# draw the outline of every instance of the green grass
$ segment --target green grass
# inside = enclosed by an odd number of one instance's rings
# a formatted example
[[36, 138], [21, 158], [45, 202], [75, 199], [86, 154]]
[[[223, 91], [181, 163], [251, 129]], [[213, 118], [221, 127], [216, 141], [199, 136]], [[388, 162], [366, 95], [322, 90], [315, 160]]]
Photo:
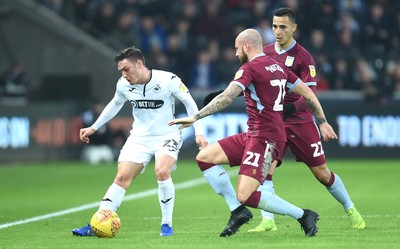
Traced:
[[[366, 230], [354, 230], [349, 228], [349, 224], [342, 208], [325, 189], [312, 176], [304, 165], [286, 160], [284, 165], [274, 175], [275, 189], [279, 196], [299, 206], [316, 210], [320, 213], [319, 232], [315, 238], [306, 238], [295, 220], [289, 217], [276, 216], [279, 231], [252, 234], [245, 232], [260, 221], [260, 212], [252, 208], [254, 219], [249, 225], [244, 225], [240, 232], [229, 238], [218, 237], [229, 217], [229, 211], [223, 199], [215, 194], [208, 184], [177, 190], [174, 215], [174, 227], [175, 235], [171, 237], [159, 237], [160, 213], [157, 197], [151, 196], [123, 202], [118, 212], [122, 223], [120, 233], [113, 239], [101, 239], [94, 237], [73, 237], [70, 230], [83, 225], [90, 219], [96, 208], [81, 211], [0, 229], [0, 248], [183, 248], [230, 248], [308, 248], [399, 248], [400, 242], [400, 187], [398, 179], [400, 172], [400, 160], [329, 160], [329, 167], [342, 178], [353, 201], [363, 215], [367, 225]], [[116, 171], [116, 165], [102, 165], [95, 167], [81, 163], [65, 162], [0, 167], [0, 225], [60, 211], [99, 201], [114, 178]], [[173, 177], [175, 184], [203, 177], [193, 161], [181, 161]], [[127, 191], [127, 195], [158, 187], [150, 164], [146, 172], [137, 178]], [[232, 181], [236, 184], [237, 177], [233, 177]]]

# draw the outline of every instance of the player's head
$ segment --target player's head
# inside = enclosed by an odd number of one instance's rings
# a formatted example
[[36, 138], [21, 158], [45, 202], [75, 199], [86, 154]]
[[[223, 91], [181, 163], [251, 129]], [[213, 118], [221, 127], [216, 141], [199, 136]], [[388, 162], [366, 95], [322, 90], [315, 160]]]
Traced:
[[276, 10], [275, 10], [272, 22], [272, 27], [276, 41], [276, 42], [281, 49], [284, 49], [288, 47], [291, 43], [293, 39], [293, 34], [297, 28], [295, 12], [290, 8], [286, 7], [283, 7]]
[[123, 77], [131, 84], [135, 84], [139, 83], [142, 78], [143, 74], [143, 69], [146, 69], [145, 64], [145, 60], [141, 50], [136, 48], [133, 46], [122, 50], [119, 54], [114, 57], [114, 61], [118, 66], [118, 70], [121, 71]]
[[236, 55], [241, 62], [242, 64], [247, 62], [251, 59], [257, 54], [262, 52], [262, 38], [260, 34], [254, 29], [246, 29], [239, 34], [236, 39], [235, 42]]

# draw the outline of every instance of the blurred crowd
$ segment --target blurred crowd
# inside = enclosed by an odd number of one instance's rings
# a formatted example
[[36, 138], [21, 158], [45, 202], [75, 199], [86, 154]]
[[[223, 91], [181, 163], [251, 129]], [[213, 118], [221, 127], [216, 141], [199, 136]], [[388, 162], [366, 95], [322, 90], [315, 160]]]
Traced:
[[271, 23], [274, 10], [283, 6], [290, 7], [296, 11], [298, 27], [294, 38], [313, 55], [317, 66], [319, 91], [336, 90], [361, 90], [367, 100], [389, 100], [395, 91], [400, 92], [400, 1], [384, 0], [166, 0], [35, 0], [117, 51], [129, 46], [134, 45], [142, 50], [146, 57], [148, 67], [167, 70], [177, 73], [190, 88], [211, 89], [225, 87], [240, 65], [235, 55], [234, 40], [237, 34], [245, 28], [255, 28], [263, 35], [265, 45], [274, 41]]

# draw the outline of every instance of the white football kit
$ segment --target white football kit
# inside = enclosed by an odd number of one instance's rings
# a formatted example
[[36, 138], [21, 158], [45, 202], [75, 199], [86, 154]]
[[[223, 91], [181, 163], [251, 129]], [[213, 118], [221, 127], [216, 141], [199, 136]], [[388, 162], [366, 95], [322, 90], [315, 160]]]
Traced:
[[[123, 161], [129, 161], [137, 163], [143, 163], [145, 167], [154, 155], [156, 157], [160, 154], [166, 154], [172, 156], [176, 161], [182, 144], [181, 130], [175, 125], [169, 127], [168, 122], [174, 119], [175, 109], [175, 98], [181, 101], [184, 105], [189, 116], [195, 114], [198, 110], [197, 106], [188, 90], [179, 77], [172, 73], [153, 69], [150, 81], [145, 84], [140, 84], [131, 85], [126, 79], [122, 77], [118, 80], [115, 94], [113, 98], [104, 109], [101, 114], [92, 127], [96, 130], [114, 117], [121, 109], [127, 100], [132, 107], [133, 122], [129, 137], [121, 150], [118, 162]], [[200, 122], [193, 123], [196, 135], [201, 135], [203, 132]]]

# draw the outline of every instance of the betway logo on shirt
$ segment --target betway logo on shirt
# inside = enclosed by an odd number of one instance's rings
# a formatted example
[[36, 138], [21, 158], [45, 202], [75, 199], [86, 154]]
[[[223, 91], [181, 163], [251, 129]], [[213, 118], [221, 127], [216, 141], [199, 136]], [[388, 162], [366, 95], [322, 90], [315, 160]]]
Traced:
[[162, 100], [130, 100], [131, 103], [133, 108], [140, 109], [157, 109], [162, 107], [164, 103], [164, 101]]

